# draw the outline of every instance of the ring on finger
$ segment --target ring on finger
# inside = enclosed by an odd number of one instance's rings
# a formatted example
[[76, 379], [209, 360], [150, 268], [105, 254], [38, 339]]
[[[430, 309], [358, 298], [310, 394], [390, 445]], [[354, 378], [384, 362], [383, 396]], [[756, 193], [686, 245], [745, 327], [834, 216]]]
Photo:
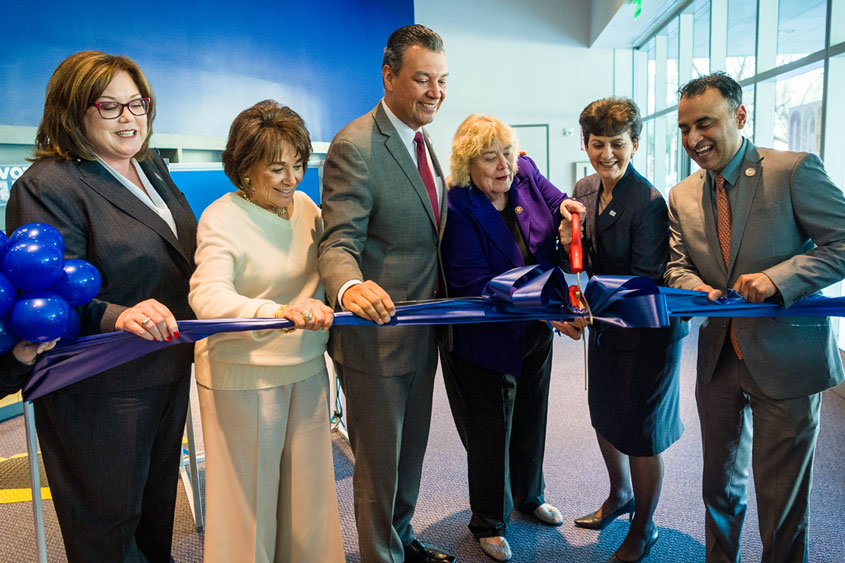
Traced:
[[303, 319], [307, 321], [311, 321], [313, 318], [313, 314], [311, 310], [306, 310], [303, 314]]
[[139, 323], [141, 327], [146, 328], [148, 324], [152, 322], [150, 317], [146, 317]]

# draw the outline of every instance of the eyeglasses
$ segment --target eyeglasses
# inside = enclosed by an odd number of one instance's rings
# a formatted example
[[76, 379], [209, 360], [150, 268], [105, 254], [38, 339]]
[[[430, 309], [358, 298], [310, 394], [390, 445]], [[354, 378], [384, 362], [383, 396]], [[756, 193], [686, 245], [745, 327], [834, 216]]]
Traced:
[[95, 102], [92, 104], [97, 110], [100, 116], [104, 119], [115, 119], [122, 115], [124, 108], [128, 108], [131, 114], [138, 116], [146, 115], [148, 111], [150, 103], [150, 98], [146, 97], [141, 97], [124, 104], [112, 101]]

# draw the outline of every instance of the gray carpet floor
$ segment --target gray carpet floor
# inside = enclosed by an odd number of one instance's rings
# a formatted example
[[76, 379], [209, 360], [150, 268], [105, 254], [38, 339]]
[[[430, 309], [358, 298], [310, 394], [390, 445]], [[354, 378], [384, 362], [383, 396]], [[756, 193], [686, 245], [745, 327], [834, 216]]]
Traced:
[[[608, 481], [589, 420], [584, 383], [582, 343], [556, 337], [545, 464], [546, 499], [562, 511], [565, 521], [561, 527], [548, 527], [520, 514], [514, 514], [508, 536], [516, 562], [602, 562], [609, 558], [624, 537], [629, 525], [621, 518], [600, 532], [574, 528], [571, 520], [597, 508], [607, 495]], [[466, 527], [470, 514], [467, 498], [466, 461], [448, 406], [439, 374], [434, 396], [434, 412], [419, 501], [413, 523], [419, 539], [454, 552], [461, 562], [488, 562]], [[682, 439], [664, 453], [665, 473], [662, 498], [654, 518], [662, 534], [649, 559], [653, 562], [704, 561], [703, 508], [700, 499], [701, 448], [694, 398], [695, 331], [686, 341], [683, 357], [681, 391], [682, 416], [686, 429]], [[842, 459], [845, 454], [845, 400], [831, 390], [823, 396], [821, 430], [818, 444], [812, 496], [810, 562], [837, 563], [845, 560], [845, 534], [841, 531], [845, 513], [845, 475]], [[37, 560], [30, 503], [0, 504], [0, 562], [20, 562]], [[334, 440], [335, 473], [345, 548], [348, 562], [360, 562], [352, 506], [352, 457], [348, 445], [336, 434]], [[195, 530], [184, 490], [180, 488], [174, 537], [173, 557], [180, 562], [202, 561], [202, 534]], [[0, 424], [0, 458], [25, 452], [23, 421], [19, 418]], [[762, 552], [757, 525], [756, 502], [751, 491], [743, 544], [743, 561], [759, 561]], [[45, 502], [48, 561], [65, 561], [60, 534], [51, 502]]]

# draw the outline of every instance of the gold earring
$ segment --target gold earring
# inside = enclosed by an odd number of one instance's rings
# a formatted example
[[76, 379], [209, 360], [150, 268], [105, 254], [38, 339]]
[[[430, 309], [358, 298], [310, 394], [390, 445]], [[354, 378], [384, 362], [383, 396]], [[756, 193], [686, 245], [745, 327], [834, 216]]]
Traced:
[[243, 181], [245, 185], [249, 185], [250, 183], [250, 178], [248, 177], [244, 177]]

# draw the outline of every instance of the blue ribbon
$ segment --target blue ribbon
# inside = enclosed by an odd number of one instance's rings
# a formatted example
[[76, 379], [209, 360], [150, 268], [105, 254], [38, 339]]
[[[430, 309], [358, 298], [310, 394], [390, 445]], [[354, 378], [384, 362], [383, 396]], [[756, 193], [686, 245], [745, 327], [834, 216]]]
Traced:
[[[386, 325], [379, 325], [346, 312], [336, 313], [333, 326], [389, 326], [526, 321], [535, 319], [569, 321], [588, 316], [587, 310], [573, 307], [568, 298], [568, 287], [561, 268], [537, 265], [513, 269], [489, 281], [480, 297], [444, 299], [396, 305], [396, 316]], [[747, 303], [733, 291], [725, 298], [710, 303], [702, 292], [661, 287], [647, 277], [593, 276], [583, 290], [594, 319], [620, 327], [666, 327], [671, 316], [727, 316], [731, 317], [795, 315], [824, 316], [845, 316], [845, 298], [808, 297], [786, 309], [773, 302]], [[178, 322], [180, 337], [169, 342], [148, 341], [126, 332], [99, 334], [60, 344], [41, 356], [23, 392], [24, 400], [32, 400], [76, 382], [173, 344], [193, 342], [217, 333], [287, 328], [293, 324], [285, 319], [215, 319]]]

